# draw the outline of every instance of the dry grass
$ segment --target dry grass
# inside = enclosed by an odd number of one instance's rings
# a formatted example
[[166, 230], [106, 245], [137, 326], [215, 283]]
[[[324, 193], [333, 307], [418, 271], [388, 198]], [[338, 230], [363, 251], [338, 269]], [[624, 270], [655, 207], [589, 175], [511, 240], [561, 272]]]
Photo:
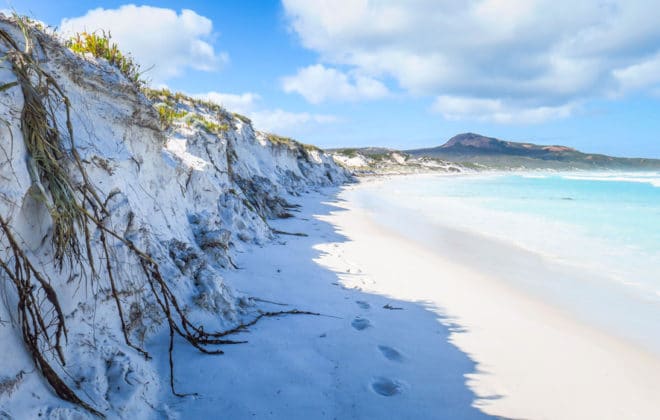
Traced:
[[16, 376], [0, 379], [0, 397], [5, 395], [10, 397], [22, 382], [26, 372], [22, 370], [15, 375]]

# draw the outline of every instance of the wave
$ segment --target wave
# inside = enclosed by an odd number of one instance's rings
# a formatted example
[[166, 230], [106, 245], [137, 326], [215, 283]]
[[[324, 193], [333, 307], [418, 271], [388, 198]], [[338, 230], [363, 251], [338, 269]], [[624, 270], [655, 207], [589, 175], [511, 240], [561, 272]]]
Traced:
[[533, 179], [546, 179], [550, 176], [546, 175], [527, 174], [522, 174], [521, 176], [522, 178]]
[[656, 173], [651, 174], [632, 174], [628, 175], [624, 174], [609, 175], [605, 174], [591, 175], [577, 175], [573, 174], [569, 175], [562, 175], [562, 179], [575, 180], [591, 181], [614, 182], [645, 183], [660, 188], [660, 174]]

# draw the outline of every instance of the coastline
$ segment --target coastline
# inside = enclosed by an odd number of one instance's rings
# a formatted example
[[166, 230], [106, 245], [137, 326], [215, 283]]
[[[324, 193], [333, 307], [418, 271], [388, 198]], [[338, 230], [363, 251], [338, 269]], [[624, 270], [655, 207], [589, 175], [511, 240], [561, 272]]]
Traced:
[[[450, 340], [477, 362], [477, 373], [468, 375], [468, 384], [478, 397], [476, 405], [488, 414], [513, 418], [655, 418], [660, 416], [660, 406], [655, 399], [660, 391], [660, 360], [658, 356], [577, 320], [565, 311], [543, 301], [532, 295], [488, 275], [489, 266], [469, 266], [439, 254], [379, 223], [366, 211], [347, 198], [346, 190], [362, 188], [363, 184], [345, 188], [340, 206], [345, 210], [323, 219], [337, 227], [349, 240], [341, 245], [343, 255], [350, 255], [352, 263], [360, 267], [365, 277], [359, 281], [352, 277], [341, 276], [349, 287], [360, 283], [365, 290], [409, 301], [425, 301], [461, 328], [452, 332]], [[321, 264], [339, 271], [343, 263], [340, 257], [333, 256], [329, 247], [323, 247], [327, 253]], [[481, 247], [478, 251], [489, 253], [497, 259], [499, 250]], [[463, 238], [455, 238], [461, 247], [476, 245], [468, 242], [460, 243]]]
[[[378, 223], [369, 213], [352, 200], [349, 193], [373, 182], [388, 182], [383, 178], [300, 196], [295, 201], [302, 206], [293, 218], [273, 221], [273, 227], [283, 232], [304, 233], [309, 236], [280, 235], [273, 243], [250, 248], [237, 257], [238, 270], [225, 273], [227, 284], [255, 300], [261, 310], [299, 309], [320, 312], [321, 316], [292, 316], [263, 321], [239, 337], [248, 343], [227, 347], [225, 355], [214, 358], [184, 349], [175, 355], [177, 368], [188, 373], [179, 388], [201, 394], [196, 398], [176, 399], [164, 393], [165, 409], [206, 418], [220, 412], [229, 418], [459, 418], [463, 419], [500, 418], [585, 419], [658, 418], [660, 410], [656, 397], [660, 391], [660, 360], [655, 355], [578, 320], [566, 312], [488, 274], [486, 268], [455, 261]], [[163, 373], [167, 368], [167, 359], [157, 361]]]
[[[475, 363], [449, 340], [454, 325], [425, 302], [409, 301], [366, 291], [364, 285], [355, 286], [344, 280], [345, 276], [360, 278], [360, 269], [342, 249], [350, 239], [337, 231], [334, 225], [321, 220], [341, 211], [337, 188], [330, 188], [290, 199], [300, 206], [292, 218], [269, 221], [274, 229], [282, 232], [307, 234], [303, 236], [279, 234], [273, 242], [247, 248], [234, 258], [239, 269], [222, 273], [227, 284], [253, 302], [260, 311], [272, 311], [296, 309], [317, 312], [320, 316], [296, 315], [270, 318], [259, 323], [234, 338], [247, 341], [239, 345], [223, 347], [224, 356], [201, 355], [194, 349], [182, 346], [174, 355], [176, 370], [187, 374], [177, 376], [177, 389], [199, 395], [181, 399], [173, 397], [164, 386], [159, 397], [163, 402], [161, 414], [174, 417], [183, 412], [186, 418], [214, 418], [220, 413], [227, 418], [261, 418], [284, 419], [296, 418], [347, 419], [379, 418], [424, 419], [442, 418], [485, 419], [490, 417], [474, 406], [475, 395], [465, 382], [466, 375], [475, 374]], [[328, 257], [336, 257], [342, 262], [338, 272], [321, 264]], [[164, 356], [155, 361], [164, 375], [168, 368], [167, 351], [153, 352]]]

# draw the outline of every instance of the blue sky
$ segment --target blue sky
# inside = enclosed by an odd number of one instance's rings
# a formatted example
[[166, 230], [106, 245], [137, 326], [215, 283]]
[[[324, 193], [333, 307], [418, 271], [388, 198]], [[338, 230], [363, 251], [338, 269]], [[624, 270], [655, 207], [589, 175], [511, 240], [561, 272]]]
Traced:
[[470, 131], [511, 140], [570, 145], [585, 151], [630, 156], [660, 157], [660, 15], [649, 1], [483, 0], [458, 1], [446, 0], [369, 1], [365, 0], [149, 1], [132, 4], [120, 1], [2, 1], [1, 7], [17, 10], [65, 31], [109, 29], [123, 50], [129, 50], [146, 67], [155, 66], [147, 74], [153, 84], [217, 100], [230, 109], [249, 115], [259, 127], [325, 147], [380, 145], [404, 149], [441, 144], [454, 134]]

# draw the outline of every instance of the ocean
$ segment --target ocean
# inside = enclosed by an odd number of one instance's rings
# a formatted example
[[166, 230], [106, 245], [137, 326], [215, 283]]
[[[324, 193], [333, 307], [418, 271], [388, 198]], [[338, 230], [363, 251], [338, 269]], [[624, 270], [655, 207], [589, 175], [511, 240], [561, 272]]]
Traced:
[[396, 177], [355, 190], [357, 200], [379, 223], [448, 257], [468, 265], [478, 267], [494, 277], [560, 308], [579, 318], [624, 339], [631, 340], [660, 355], [660, 250], [660, 173], [580, 172], [560, 173], [508, 172], [458, 175], [429, 175]]

